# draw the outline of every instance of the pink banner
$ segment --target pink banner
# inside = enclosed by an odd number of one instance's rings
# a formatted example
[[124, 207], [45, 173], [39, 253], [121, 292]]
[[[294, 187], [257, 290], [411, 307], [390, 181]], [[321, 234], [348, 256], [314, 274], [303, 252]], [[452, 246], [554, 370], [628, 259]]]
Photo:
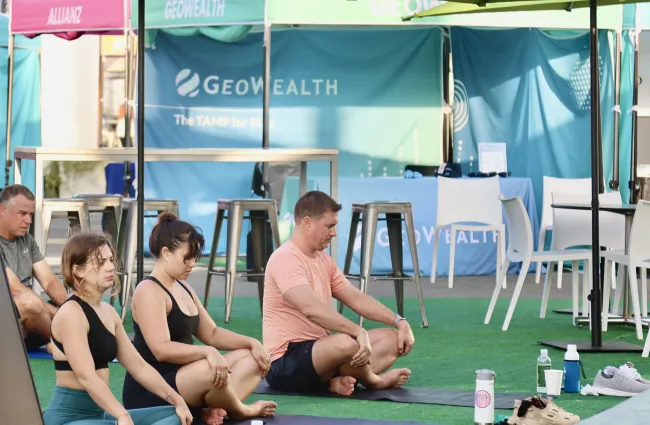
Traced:
[[100, 32], [123, 29], [125, 25], [124, 0], [14, 0], [12, 4], [11, 33], [34, 34], [72, 32]]

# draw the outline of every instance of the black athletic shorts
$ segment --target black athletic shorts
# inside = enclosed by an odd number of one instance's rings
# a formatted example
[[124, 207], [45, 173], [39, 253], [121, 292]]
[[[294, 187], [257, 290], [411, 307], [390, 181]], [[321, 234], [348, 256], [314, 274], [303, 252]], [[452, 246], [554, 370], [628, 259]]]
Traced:
[[24, 340], [26, 350], [30, 351], [32, 350], [36, 350], [41, 347], [42, 347], [50, 342], [50, 340], [37, 333], [29, 332]]
[[266, 377], [267, 382], [272, 388], [286, 392], [323, 392], [328, 390], [329, 386], [329, 382], [324, 382], [314, 368], [312, 357], [312, 352], [315, 340], [310, 341], [294, 342], [289, 343], [286, 353], [280, 358], [276, 360], [271, 364], [271, 368]]

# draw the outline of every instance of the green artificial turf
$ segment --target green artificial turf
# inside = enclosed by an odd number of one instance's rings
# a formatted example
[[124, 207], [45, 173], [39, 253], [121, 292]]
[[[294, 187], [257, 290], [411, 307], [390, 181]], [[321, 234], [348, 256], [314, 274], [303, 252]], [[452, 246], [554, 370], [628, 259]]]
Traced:
[[[541, 347], [536, 341], [543, 339], [570, 340], [590, 340], [589, 328], [572, 327], [570, 316], [554, 314], [552, 308], [570, 308], [570, 300], [550, 301], [547, 319], [539, 319], [540, 300], [520, 299], [508, 332], [500, 331], [509, 300], [499, 300], [491, 324], [484, 326], [483, 321], [489, 299], [426, 299], [429, 329], [419, 328], [419, 312], [417, 300], [407, 298], [405, 308], [406, 315], [414, 328], [416, 343], [411, 355], [398, 360], [397, 365], [410, 368], [413, 374], [407, 385], [413, 387], [430, 387], [460, 390], [475, 390], [475, 370], [487, 368], [497, 372], [495, 387], [497, 392], [525, 393], [533, 395], [535, 391], [535, 365]], [[382, 401], [373, 402], [322, 398], [281, 396], [271, 398], [279, 404], [278, 413], [287, 414], [426, 422], [448, 425], [473, 425], [473, 408], [397, 403]], [[241, 297], [234, 300], [231, 324], [224, 324], [223, 298], [213, 298], [208, 309], [218, 326], [261, 339], [261, 323], [258, 299]], [[638, 354], [596, 354], [582, 353], [581, 357], [587, 376], [587, 383], [591, 383], [598, 370], [609, 365], [618, 366], [631, 360], [643, 376], [650, 376], [650, 364]], [[598, 413], [625, 400], [620, 398], [573, 395], [561, 395], [557, 402], [561, 407], [584, 418]], [[46, 408], [55, 384], [55, 376], [52, 362], [47, 360], [30, 360], [42, 407]], [[641, 344], [635, 337], [634, 327], [610, 326], [603, 340], [621, 340]], [[124, 372], [120, 365], [111, 365], [111, 388], [120, 399]], [[561, 368], [564, 352], [550, 348], [549, 352], [554, 368]], [[394, 307], [394, 299], [382, 299], [389, 306]], [[496, 415], [511, 414], [507, 411], [496, 411]], [[131, 330], [131, 321], [127, 317], [127, 330]], [[367, 329], [376, 326], [371, 322], [366, 322]], [[252, 395], [250, 400], [257, 400], [263, 396]], [[348, 317], [353, 317], [347, 310]]]

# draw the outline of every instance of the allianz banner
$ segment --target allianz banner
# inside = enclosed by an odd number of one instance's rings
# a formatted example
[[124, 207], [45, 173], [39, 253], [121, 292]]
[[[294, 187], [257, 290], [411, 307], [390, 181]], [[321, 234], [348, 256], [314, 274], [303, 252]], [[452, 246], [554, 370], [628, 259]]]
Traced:
[[[270, 147], [317, 148], [340, 148], [339, 174], [360, 177], [401, 176], [406, 164], [437, 164], [440, 159], [442, 131], [442, 38], [440, 29], [425, 29], [391, 30], [314, 31], [292, 30], [274, 32], [272, 37], [270, 135]], [[262, 129], [263, 47], [261, 34], [252, 34], [239, 43], [223, 43], [200, 36], [176, 37], [161, 32], [156, 41], [156, 48], [146, 50], [146, 87], [145, 138], [147, 146], [166, 148], [216, 147], [257, 148], [262, 147]], [[206, 235], [212, 233], [217, 197], [250, 197], [253, 164], [177, 163], [147, 164], [145, 180], [148, 196], [172, 197], [179, 200], [182, 216], [201, 226]], [[329, 175], [327, 164], [309, 164], [309, 175]]]

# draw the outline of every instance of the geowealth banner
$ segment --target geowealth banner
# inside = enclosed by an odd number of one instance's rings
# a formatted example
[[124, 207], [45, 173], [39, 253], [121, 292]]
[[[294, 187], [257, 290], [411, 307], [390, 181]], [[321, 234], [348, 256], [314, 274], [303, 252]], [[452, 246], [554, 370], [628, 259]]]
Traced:
[[[211, 26], [258, 23], [262, 23], [264, 19], [264, 12], [265, 0], [146, 0], [145, 5], [145, 25], [147, 29]], [[131, 9], [131, 25], [135, 28], [138, 22], [138, 0], [132, 0]]]
[[[297, 148], [336, 148], [340, 150], [338, 175], [362, 177], [391, 176], [400, 177], [406, 164], [437, 164], [440, 159], [442, 132], [442, 75], [441, 30], [429, 29], [342, 31], [319, 31], [289, 30], [274, 33], [271, 59], [270, 146]], [[199, 36], [175, 37], [161, 32], [156, 41], [156, 48], [146, 50], [146, 99], [145, 128], [147, 146], [165, 148], [231, 147], [242, 148], [258, 148], [262, 146], [262, 102], [263, 82], [262, 34], [256, 33], [237, 43], [223, 43]], [[217, 198], [250, 197], [253, 164], [205, 163], [147, 163], [145, 181], [147, 195], [178, 199], [183, 208], [181, 215], [200, 226], [206, 235], [212, 234]], [[329, 175], [327, 164], [309, 163], [309, 176]]]

